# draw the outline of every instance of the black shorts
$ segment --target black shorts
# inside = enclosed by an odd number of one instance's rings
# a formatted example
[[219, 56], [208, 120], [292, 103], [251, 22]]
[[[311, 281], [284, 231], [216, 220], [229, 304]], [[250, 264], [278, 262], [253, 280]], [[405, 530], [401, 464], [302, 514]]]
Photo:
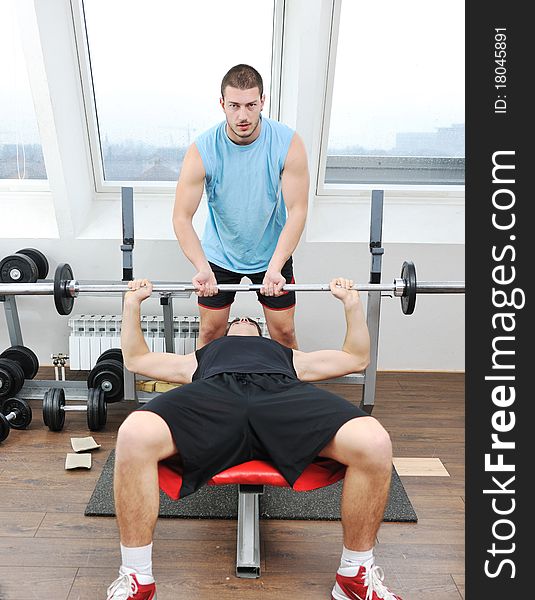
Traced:
[[[239, 284], [243, 277], [248, 277], [253, 284], [262, 284], [266, 271], [250, 274], [242, 274], [230, 271], [213, 263], [209, 262], [218, 283], [223, 284]], [[257, 292], [258, 299], [262, 305], [271, 310], [286, 310], [295, 306], [296, 300], [295, 292], [285, 292], [280, 296], [266, 296]], [[233, 303], [236, 292], [220, 291], [214, 296], [210, 297], [198, 297], [198, 304], [206, 308], [216, 310], [225, 308], [229, 306]], [[281, 273], [288, 283], [295, 283], [293, 272], [293, 262], [291, 256], [283, 266]]]
[[218, 473], [236, 465], [252, 460], [266, 460], [273, 463], [290, 485], [294, 484], [303, 471], [334, 436], [342, 425], [355, 417], [368, 416], [365, 412], [341, 397], [315, 386], [281, 374], [248, 374], [224, 373], [187, 384], [159, 395], [138, 409], [154, 412], [165, 420], [170, 430], [179, 454], [164, 460], [163, 464], [182, 474], [181, 498], [193, 493]]

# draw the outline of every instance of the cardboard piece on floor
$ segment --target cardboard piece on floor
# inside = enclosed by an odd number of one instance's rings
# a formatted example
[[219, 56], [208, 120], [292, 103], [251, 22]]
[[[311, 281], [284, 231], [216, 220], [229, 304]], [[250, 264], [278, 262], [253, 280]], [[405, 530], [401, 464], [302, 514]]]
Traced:
[[96, 443], [96, 442], [92, 436], [81, 438], [71, 438], [71, 446], [75, 452], [83, 452], [89, 450], [97, 449], [101, 447], [101, 445]]
[[421, 458], [416, 457], [412, 458], [394, 458], [393, 461], [396, 470], [400, 476], [436, 476], [449, 477], [450, 475], [439, 458]]
[[90, 453], [84, 454], [68, 453], [66, 457], [65, 466], [66, 470], [79, 468], [83, 468], [90, 469], [92, 463], [91, 461], [92, 457]]

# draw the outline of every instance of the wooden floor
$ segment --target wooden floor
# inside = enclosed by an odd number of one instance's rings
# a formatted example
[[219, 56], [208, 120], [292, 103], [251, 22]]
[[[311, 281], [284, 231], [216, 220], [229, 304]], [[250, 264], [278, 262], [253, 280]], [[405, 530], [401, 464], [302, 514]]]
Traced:
[[[64, 471], [65, 454], [72, 451], [69, 438], [89, 436], [84, 413], [69, 412], [62, 433], [51, 433], [42, 422], [41, 401], [32, 401], [33, 421], [28, 431], [13, 430], [0, 447], [0, 600], [105, 600], [107, 586], [117, 575], [120, 557], [115, 518], [84, 517], [84, 510], [110, 451], [114, 448], [117, 427], [133, 408], [133, 403], [125, 402], [109, 405], [108, 423], [105, 430], [91, 434], [102, 447], [93, 453], [92, 470]], [[401, 477], [419, 519], [417, 524], [383, 523], [378, 534], [376, 561], [385, 571], [387, 585], [406, 600], [451, 600], [464, 598], [464, 375], [456, 373], [413, 374], [379, 373], [374, 414], [384, 425], [392, 437], [395, 457], [440, 457], [451, 477]], [[237, 579], [234, 574], [235, 564], [236, 523], [231, 521], [162, 519], [158, 522], [154, 543], [153, 565], [158, 587], [158, 600], [216, 600], [284, 599], [304, 596], [308, 600], [329, 600], [342, 546], [340, 522], [282, 521], [261, 521], [262, 578], [254, 580]], [[329, 383], [328, 389], [354, 400], [361, 387]], [[39, 379], [52, 378], [50, 369], [40, 369]]]

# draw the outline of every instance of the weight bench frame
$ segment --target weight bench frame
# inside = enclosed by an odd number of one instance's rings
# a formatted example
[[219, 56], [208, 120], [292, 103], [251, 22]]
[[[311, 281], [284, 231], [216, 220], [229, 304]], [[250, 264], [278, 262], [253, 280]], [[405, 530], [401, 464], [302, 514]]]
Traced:
[[259, 497], [264, 491], [264, 485], [257, 485], [239, 484], [237, 535], [236, 572], [236, 576], [240, 578], [259, 578], [261, 574], [260, 559], [260, 520]]

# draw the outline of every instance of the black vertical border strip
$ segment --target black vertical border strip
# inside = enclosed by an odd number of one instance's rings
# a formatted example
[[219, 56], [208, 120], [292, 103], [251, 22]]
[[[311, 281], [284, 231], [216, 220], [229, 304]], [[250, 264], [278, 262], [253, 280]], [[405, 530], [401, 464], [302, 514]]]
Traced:
[[[466, 287], [466, 599], [533, 597], [533, 583], [529, 581], [527, 564], [532, 554], [532, 519], [529, 514], [535, 503], [527, 490], [535, 478], [532, 410], [535, 394], [528, 380], [530, 372], [535, 370], [533, 300], [533, 259], [535, 255], [535, 228], [528, 214], [535, 204], [533, 191], [528, 186], [535, 170], [535, 152], [528, 153], [527, 143], [533, 136], [534, 122], [529, 90], [532, 86], [535, 54], [532, 44], [535, 33], [530, 27], [526, 3], [489, 1], [481, 3], [466, 1]], [[515, 442], [512, 449], [492, 449], [493, 420], [501, 409], [505, 411], [502, 423], [515, 421], [512, 431], [497, 433], [501, 441]], [[510, 398], [514, 387], [514, 403], [508, 408], [496, 406], [491, 393], [500, 385], [505, 385]], [[490, 454], [493, 464], [501, 453], [505, 464], [514, 466], [514, 472], [491, 472], [485, 469], [485, 454]], [[506, 28], [506, 63], [496, 63], [495, 52], [504, 48], [495, 46], [497, 28]], [[513, 350], [514, 354], [501, 356], [500, 364], [510, 364], [509, 370], [492, 367], [497, 335], [510, 337], [497, 343], [502, 350]], [[514, 164], [514, 170], [496, 172], [503, 179], [515, 179], [514, 183], [493, 183], [493, 154], [500, 164]], [[493, 289], [501, 291], [518, 306], [497, 307]], [[492, 272], [501, 265], [503, 269], [502, 279], [515, 276], [509, 284], [496, 284]], [[507, 210], [493, 207], [493, 195], [500, 189], [510, 190], [496, 195], [495, 201], [503, 205], [510, 199], [513, 205]], [[495, 315], [506, 312], [510, 314], [506, 324], [514, 330], [506, 332]], [[485, 380], [487, 376], [506, 375], [515, 377], [509, 381]], [[501, 224], [514, 223], [510, 228], [501, 230], [493, 225], [493, 213]], [[506, 88], [495, 88], [504, 81], [495, 79], [503, 70], [505, 65]], [[509, 493], [483, 493], [499, 489], [494, 476]], [[497, 510], [512, 511], [509, 515], [497, 514]], [[515, 152], [506, 157], [495, 152]], [[505, 487], [507, 480], [514, 476], [514, 481]]]

